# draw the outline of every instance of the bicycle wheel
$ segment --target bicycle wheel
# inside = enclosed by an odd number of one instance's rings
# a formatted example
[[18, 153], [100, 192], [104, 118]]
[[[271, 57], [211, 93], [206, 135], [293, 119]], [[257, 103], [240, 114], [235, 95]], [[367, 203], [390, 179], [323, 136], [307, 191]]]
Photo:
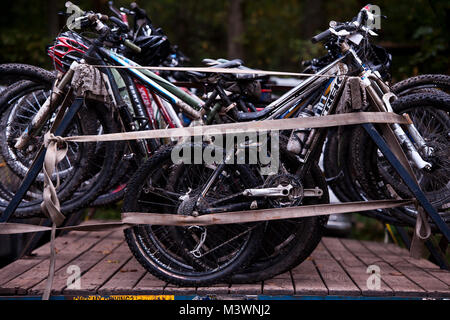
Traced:
[[[23, 150], [19, 150], [14, 147], [15, 140], [20, 134], [26, 130], [32, 119], [50, 95], [50, 90], [38, 85], [27, 83], [28, 84], [18, 86], [14, 89], [10, 90], [5, 90], [5, 94], [8, 99], [8, 104], [3, 105], [4, 109], [0, 120], [0, 125], [2, 129], [0, 133], [0, 148], [2, 154], [10, 169], [18, 176], [22, 178], [26, 175], [39, 147], [43, 144], [43, 135], [37, 137]], [[60, 178], [64, 180], [67, 175], [72, 175], [74, 168], [71, 163], [78, 163], [81, 157], [87, 157], [87, 153], [81, 155], [78, 151], [81, 146], [77, 143], [69, 145], [68, 155], [61, 162], [58, 166], [58, 174]], [[69, 129], [67, 135], [77, 135], [88, 130], [83, 127], [88, 120], [86, 116], [81, 119], [81, 115], [75, 119], [76, 124]], [[47, 132], [52, 124], [52, 119], [46, 122], [42, 128], [42, 132]], [[37, 176], [36, 181], [43, 182], [44, 180], [43, 172]]]
[[[68, 199], [61, 204], [61, 210], [67, 214], [75, 212], [90, 205], [95, 199], [109, 188], [111, 180], [114, 175], [119, 160], [122, 156], [123, 146], [123, 142], [99, 142], [97, 143], [92, 143], [95, 151], [87, 167], [87, 173], [85, 178], [82, 183], [74, 193], [70, 199]], [[120, 132], [118, 125], [110, 109], [101, 103], [94, 101], [87, 101], [88, 107], [94, 114], [92, 118], [95, 122], [95, 135], [114, 133]]]
[[0, 64], [0, 86], [4, 89], [10, 85], [14, 84], [22, 80], [26, 80], [35, 82], [40, 83], [52, 83], [56, 79], [56, 75], [53, 73], [44, 69], [34, 66], [25, 64], [11, 63], [4, 64]]
[[[449, 115], [450, 99], [448, 95], [424, 94], [411, 94], [394, 101], [393, 106], [398, 113], [408, 113], [419, 132], [425, 140], [427, 147], [432, 148], [432, 154], [424, 154], [425, 150], [418, 149], [425, 161], [429, 161], [433, 166], [433, 171], [419, 170], [412, 166], [419, 184], [429, 201], [438, 209], [445, 209], [450, 201], [450, 171], [449, 161], [450, 157], [449, 138], [450, 120]], [[396, 193], [404, 197], [411, 197], [412, 194], [395, 171], [379, 151], [368, 135], [361, 129], [353, 135], [352, 145], [355, 151], [352, 155], [354, 165], [358, 174], [358, 179], [367, 189], [371, 190], [372, 197], [377, 198], [391, 196], [385, 185], [390, 185]], [[410, 216], [407, 222], [412, 223], [416, 214], [415, 209], [411, 208], [402, 211]], [[446, 212], [440, 212], [447, 222], [448, 218]]]
[[[50, 118], [44, 126], [31, 147], [23, 152], [14, 149], [14, 139], [27, 127], [33, 116], [46, 96], [45, 92], [49, 89], [49, 83], [23, 82], [6, 90], [0, 100], [2, 135], [0, 141], [2, 156], [8, 169], [2, 173], [9, 176], [8, 181], [15, 182], [6, 184], [3, 178], [1, 183], [2, 197], [0, 204], [0, 211], [4, 210], [15, 193], [18, 187], [17, 180], [22, 180], [28, 169], [37, 151], [37, 147], [42, 144], [43, 135], [54, 120], [54, 116]], [[87, 205], [106, 187], [112, 174], [116, 154], [115, 143], [111, 143], [108, 148], [100, 147], [104, 144], [90, 143], [75, 144], [69, 143], [69, 151], [66, 159], [59, 164], [58, 169], [61, 173], [61, 184], [57, 191], [61, 204], [61, 209], [64, 214], [69, 214]], [[70, 126], [63, 135], [93, 135], [103, 132], [117, 132], [117, 127], [112, 117], [103, 106], [87, 100], [85, 104], [77, 114]], [[43, 184], [41, 175], [38, 176], [15, 212], [14, 217], [25, 218], [43, 215], [41, 208]], [[82, 193], [75, 193], [82, 183], [86, 186]], [[51, 178], [56, 179], [56, 174]], [[17, 178], [11, 178], [12, 174]]]
[[421, 75], [409, 78], [399, 82], [393, 85], [391, 89], [396, 95], [402, 96], [414, 93], [418, 93], [425, 89], [436, 89], [446, 93], [448, 93], [450, 89], [450, 76], [446, 75], [438, 74], [428, 74], [424, 75]]
[[[339, 200], [344, 202], [349, 201], [357, 201], [362, 200], [354, 191], [365, 193], [358, 184], [358, 180], [352, 178], [353, 173], [348, 160], [350, 151], [348, 149], [350, 145], [348, 137], [353, 135], [351, 128], [344, 127], [339, 129], [340, 134], [339, 139], [335, 132], [338, 130], [330, 130], [324, 149], [324, 171], [330, 187]], [[414, 93], [427, 92], [432, 90], [437, 91], [448, 92], [450, 88], [450, 76], [438, 74], [428, 74], [413, 77], [406, 79], [395, 84], [391, 87], [392, 91], [399, 96], [403, 96]], [[352, 187], [350, 186], [352, 181], [354, 182]], [[375, 211], [375, 215], [379, 216]]]
[[[43, 129], [43, 133], [25, 150], [21, 151], [14, 148], [14, 142], [16, 137], [27, 128], [31, 118], [48, 96], [48, 86], [30, 82], [24, 82], [4, 91], [0, 103], [0, 148], [4, 164], [8, 169], [9, 180], [21, 181], [26, 174], [40, 146], [43, 142], [43, 134], [49, 129], [52, 120], [47, 121]], [[74, 144], [70, 147], [67, 155], [59, 165], [57, 169], [61, 172], [60, 179], [61, 184], [58, 190], [58, 195], [62, 200], [67, 199], [80, 184], [85, 174], [85, 168], [88, 164], [89, 156], [93, 151], [89, 145]], [[39, 174], [24, 200], [29, 203], [22, 203], [21, 208], [36, 212], [41, 211], [38, 203], [42, 201], [43, 174]], [[92, 122], [88, 111], [83, 110], [77, 114], [65, 134], [70, 135], [76, 135], [92, 133]], [[2, 186], [3, 200], [10, 200], [15, 193], [17, 184]], [[51, 178], [56, 184], [56, 173]], [[13, 174], [17, 178], [12, 178]]]
[[[256, 252], [262, 238], [264, 223], [248, 223], [242, 224], [178, 227], [147, 225], [133, 227], [125, 230], [125, 236], [128, 244], [136, 259], [151, 273], [164, 281], [183, 286], [203, 286], [218, 282], [236, 271], [250, 261]], [[191, 215], [195, 211], [200, 191], [216, 168], [202, 164], [175, 164], [171, 158], [172, 147], [164, 147], [142, 165], [128, 184], [124, 202], [123, 211], [155, 212], [159, 213]], [[258, 184], [258, 180], [251, 169], [244, 165], [225, 165], [203, 199], [209, 204], [220, 201], [222, 206], [229, 203], [226, 198]], [[205, 145], [188, 144], [185, 146], [196, 153], [204, 151]], [[239, 196], [232, 200], [241, 200]]]

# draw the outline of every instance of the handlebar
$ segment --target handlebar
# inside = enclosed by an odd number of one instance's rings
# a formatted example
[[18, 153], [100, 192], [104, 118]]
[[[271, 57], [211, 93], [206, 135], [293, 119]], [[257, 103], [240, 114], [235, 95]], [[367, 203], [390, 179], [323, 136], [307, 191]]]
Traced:
[[354, 22], [344, 23], [339, 24], [335, 26], [333, 26], [326, 30], [316, 35], [311, 39], [312, 43], [322, 42], [327, 40], [336, 32], [344, 30], [351, 32], [361, 29], [363, 25], [366, 21], [368, 16], [367, 11], [368, 5], [364, 6], [359, 12], [357, 16], [354, 20]]
[[119, 18], [121, 18], [121, 14], [120, 10], [115, 7], [114, 6], [113, 1], [109, 1], [108, 4], [109, 9]]
[[108, 18], [110, 19], [109, 20], [115, 24], [117, 26], [118, 26], [121, 31], [121, 32], [125, 33], [129, 32], [129, 28], [128, 25], [118, 18], [113, 16]]
[[[118, 18], [113, 16], [111, 17], [98, 13], [89, 12], [85, 12], [75, 5], [70, 2], [66, 2], [66, 7], [74, 11], [78, 12], [82, 14], [82, 16], [78, 18], [80, 21], [84, 21], [83, 26], [93, 26], [100, 35], [99, 44], [109, 37], [111, 30], [108, 26], [103, 23], [109, 21], [115, 24], [119, 29], [121, 34], [127, 34], [129, 30], [128, 26], [122, 21]], [[124, 45], [133, 51], [137, 53], [141, 53], [141, 48], [126, 38], [119, 34], [118, 38], [116, 35], [115, 39], [118, 39], [123, 42]]]
[[326, 30], [318, 34], [311, 39], [311, 42], [314, 43], [320, 42], [325, 40], [329, 38], [332, 34], [331, 30], [329, 29]]
[[94, 23], [99, 21], [103, 22], [107, 22], [109, 19], [110, 18], [106, 15], [105, 15], [98, 13], [90, 13], [85, 16], [89, 19], [88, 20]]

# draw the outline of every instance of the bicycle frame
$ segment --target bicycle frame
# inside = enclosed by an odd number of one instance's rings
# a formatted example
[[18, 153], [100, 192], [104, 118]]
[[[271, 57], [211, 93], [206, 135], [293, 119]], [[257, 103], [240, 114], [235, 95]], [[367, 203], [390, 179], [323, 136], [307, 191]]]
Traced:
[[[206, 103], [197, 97], [188, 95], [185, 91], [147, 69], [135, 69], [132, 67], [142, 67], [131, 60], [104, 48], [100, 48], [99, 53], [105, 58], [114, 64], [107, 67], [115, 68], [113, 65], [117, 65], [122, 67], [126, 67], [125, 72], [138, 78], [143, 84], [148, 86], [154, 92], [170, 103], [179, 107], [189, 115], [199, 116], [197, 111], [207, 113], [204, 109], [210, 107]], [[312, 84], [322, 76], [329, 74], [329, 71], [344, 59], [340, 58], [335, 61], [301, 83], [267, 106], [263, 111], [254, 113], [258, 115], [253, 120], [272, 119], [280, 117], [282, 112], [289, 111], [290, 114], [297, 110], [288, 110], [292, 105], [296, 101], [304, 97], [304, 91], [308, 86]], [[216, 115], [208, 113], [208, 117], [213, 117]], [[213, 107], [209, 112], [216, 112]], [[306, 92], [310, 94], [313, 90]], [[314, 86], [314, 90], [319, 86]], [[201, 119], [199, 117], [195, 120]]]

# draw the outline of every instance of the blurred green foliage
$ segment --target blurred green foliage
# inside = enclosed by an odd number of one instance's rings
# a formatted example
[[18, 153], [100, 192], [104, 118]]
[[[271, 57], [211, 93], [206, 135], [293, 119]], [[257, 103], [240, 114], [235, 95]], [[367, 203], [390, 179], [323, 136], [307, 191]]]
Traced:
[[355, 239], [371, 241], [375, 241], [382, 242], [385, 237], [385, 227], [383, 223], [375, 219], [359, 214], [353, 214], [352, 217], [353, 217], [354, 225], [352, 229], [351, 233], [349, 237]]
[[[292, 71], [299, 70], [300, 59], [310, 59], [324, 53], [320, 45], [312, 45], [309, 40], [314, 33], [324, 30], [330, 20], [347, 21], [356, 15], [359, 9], [367, 3], [356, 0], [314, 1], [306, 0], [243, 0], [242, 9], [245, 30], [240, 39], [245, 51], [244, 61], [250, 67]], [[388, 20], [382, 20], [380, 34], [374, 41], [386, 47], [393, 55], [393, 73], [396, 80], [420, 73], [449, 73], [449, 26], [450, 0], [403, 0], [393, 1], [381, 0], [374, 3], [379, 6], [382, 14], [387, 16]], [[182, 1], [170, 0], [155, 0], [151, 1], [137, 0], [138, 4], [146, 10], [156, 26], [161, 26], [173, 44], [178, 44], [181, 50], [190, 57], [192, 65], [199, 65], [201, 60], [206, 57], [218, 58], [227, 56], [227, 25], [229, 0], [186, 0]], [[0, 62], [21, 62], [39, 65], [50, 68], [51, 64], [45, 52], [45, 46], [51, 42], [55, 35], [55, 31], [63, 27], [65, 18], [56, 14], [65, 9], [63, 0], [15, 0], [2, 8], [0, 23]], [[72, 0], [84, 10], [100, 11], [109, 14], [106, 0]], [[308, 14], [308, 9], [313, 4], [320, 7], [320, 11], [313, 15]], [[117, 0], [114, 5], [128, 7], [131, 1]], [[316, 31], [305, 33], [312, 25]]]

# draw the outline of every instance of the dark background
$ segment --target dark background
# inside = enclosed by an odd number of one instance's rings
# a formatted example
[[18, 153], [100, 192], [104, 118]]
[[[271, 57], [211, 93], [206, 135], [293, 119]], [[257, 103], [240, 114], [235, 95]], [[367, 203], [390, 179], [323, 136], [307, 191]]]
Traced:
[[[324, 53], [320, 45], [312, 45], [309, 39], [315, 34], [326, 29], [330, 20], [349, 21], [367, 2], [352, 0], [337, 0], [333, 1], [317, 0], [153, 0], [137, 0], [138, 4], [146, 10], [156, 26], [162, 27], [172, 43], [177, 44], [184, 53], [191, 58], [191, 65], [199, 66], [202, 58], [242, 58], [248, 67], [288, 71], [300, 71], [299, 65], [300, 59], [310, 59]], [[450, 69], [448, 44], [449, 40], [450, 0], [402, 0], [392, 1], [382, 0], [371, 3], [380, 6], [382, 14], [388, 16], [387, 20], [382, 20], [379, 36], [373, 41], [389, 50], [393, 56], [393, 77], [397, 81], [416, 74], [433, 73], [449, 74]], [[45, 52], [46, 45], [50, 43], [65, 24], [65, 17], [57, 15], [58, 11], [65, 11], [64, 0], [13, 0], [2, 2], [0, 25], [0, 63], [11, 62], [21, 62], [51, 68], [51, 63]], [[107, 0], [72, 0], [84, 10], [93, 10], [111, 15], [107, 7]], [[127, 7], [131, 1], [116, 0], [114, 5]]]

